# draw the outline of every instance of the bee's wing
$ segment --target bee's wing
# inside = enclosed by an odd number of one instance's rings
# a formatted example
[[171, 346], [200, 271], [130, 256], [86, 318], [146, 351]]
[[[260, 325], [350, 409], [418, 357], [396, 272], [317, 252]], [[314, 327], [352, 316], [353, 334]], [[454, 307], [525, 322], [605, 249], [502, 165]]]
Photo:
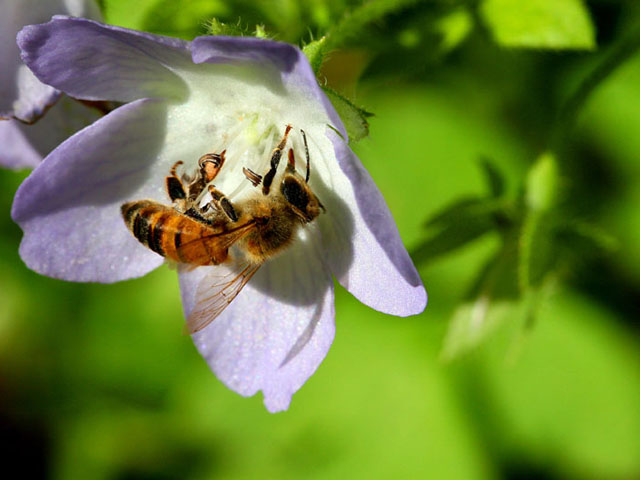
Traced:
[[215, 267], [201, 280], [197, 288], [196, 297], [197, 303], [186, 321], [186, 328], [190, 334], [200, 331], [210, 323], [231, 303], [260, 267], [262, 263], [254, 264], [246, 263], [233, 263], [226, 274], [220, 274], [221, 268]]
[[204, 259], [213, 258], [215, 265], [225, 261], [227, 257], [227, 251], [233, 244], [246, 235], [256, 226], [256, 222], [252, 220], [241, 225], [229, 230], [218, 230], [214, 227], [211, 228], [210, 232], [183, 243], [176, 248], [178, 256], [185, 259], [206, 258]]

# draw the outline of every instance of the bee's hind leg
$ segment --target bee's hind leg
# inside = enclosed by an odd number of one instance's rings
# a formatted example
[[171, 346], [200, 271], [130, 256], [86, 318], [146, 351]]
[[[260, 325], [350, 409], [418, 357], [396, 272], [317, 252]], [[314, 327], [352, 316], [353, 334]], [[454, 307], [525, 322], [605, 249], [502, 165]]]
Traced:
[[213, 185], [209, 185], [208, 189], [212, 197], [212, 202], [213, 207], [220, 211], [224, 212], [224, 213], [231, 221], [236, 222], [238, 221], [238, 215], [233, 205], [224, 194]]

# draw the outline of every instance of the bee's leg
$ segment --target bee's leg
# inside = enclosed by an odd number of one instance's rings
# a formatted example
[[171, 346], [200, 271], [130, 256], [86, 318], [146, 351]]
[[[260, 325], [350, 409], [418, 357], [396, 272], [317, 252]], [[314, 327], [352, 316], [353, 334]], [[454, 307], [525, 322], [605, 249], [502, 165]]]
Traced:
[[258, 186], [262, 180], [262, 176], [256, 173], [250, 169], [246, 167], [243, 167], [243, 173], [247, 179], [251, 182], [254, 187]]
[[270, 168], [263, 178], [263, 194], [268, 196], [269, 191], [277, 170], [288, 136], [289, 133], [292, 127], [291, 125], [287, 125], [285, 132], [283, 137], [272, 153], [271, 158], [270, 164]]
[[173, 166], [170, 171], [170, 175], [166, 177], [165, 182], [168, 195], [173, 203], [179, 205], [177, 206], [183, 207], [186, 199], [186, 194], [184, 186], [181, 179], [177, 175], [176, 171], [178, 166], [182, 164], [182, 161], [177, 161]]
[[238, 216], [236, 211], [232, 204], [224, 194], [220, 191], [216, 189], [214, 185], [209, 185], [208, 189], [212, 197], [212, 202], [214, 207], [226, 214], [228, 218], [234, 222], [238, 221]]
[[226, 150], [223, 150], [220, 154], [210, 153], [203, 155], [198, 161], [199, 170], [196, 178], [188, 187], [188, 195], [189, 201], [194, 202], [204, 189], [206, 185], [215, 179], [222, 167], [225, 161], [225, 156]]

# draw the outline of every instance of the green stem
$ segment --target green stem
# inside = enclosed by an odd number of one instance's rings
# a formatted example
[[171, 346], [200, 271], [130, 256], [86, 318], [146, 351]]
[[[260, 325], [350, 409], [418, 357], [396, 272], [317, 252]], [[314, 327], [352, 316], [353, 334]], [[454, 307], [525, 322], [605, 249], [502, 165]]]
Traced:
[[367, 25], [376, 20], [396, 11], [413, 6], [425, 0], [370, 0], [348, 13], [326, 33], [327, 41], [325, 47], [325, 51], [340, 47], [344, 43], [351, 38], [355, 36]]
[[572, 130], [582, 107], [595, 89], [614, 71], [640, 50], [640, 29], [636, 23], [632, 29], [605, 54], [603, 59], [580, 84], [575, 91], [564, 104], [559, 113], [552, 136], [552, 150], [558, 151]]
[[535, 232], [539, 225], [540, 217], [540, 213], [532, 210], [526, 213], [521, 229], [519, 240], [519, 257], [517, 271], [519, 292], [524, 295], [528, 292], [531, 286], [531, 272], [530, 265], [533, 252], [533, 239]]

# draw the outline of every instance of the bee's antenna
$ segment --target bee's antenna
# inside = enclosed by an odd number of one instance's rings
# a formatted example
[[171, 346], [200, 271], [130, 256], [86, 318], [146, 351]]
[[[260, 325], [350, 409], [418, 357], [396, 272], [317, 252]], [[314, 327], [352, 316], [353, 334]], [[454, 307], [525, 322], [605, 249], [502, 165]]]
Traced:
[[308, 182], [310, 177], [310, 158], [307, 140], [305, 132], [301, 128], [301, 133], [302, 133], [305, 150], [306, 160], [306, 175], [305, 182], [309, 183]]

